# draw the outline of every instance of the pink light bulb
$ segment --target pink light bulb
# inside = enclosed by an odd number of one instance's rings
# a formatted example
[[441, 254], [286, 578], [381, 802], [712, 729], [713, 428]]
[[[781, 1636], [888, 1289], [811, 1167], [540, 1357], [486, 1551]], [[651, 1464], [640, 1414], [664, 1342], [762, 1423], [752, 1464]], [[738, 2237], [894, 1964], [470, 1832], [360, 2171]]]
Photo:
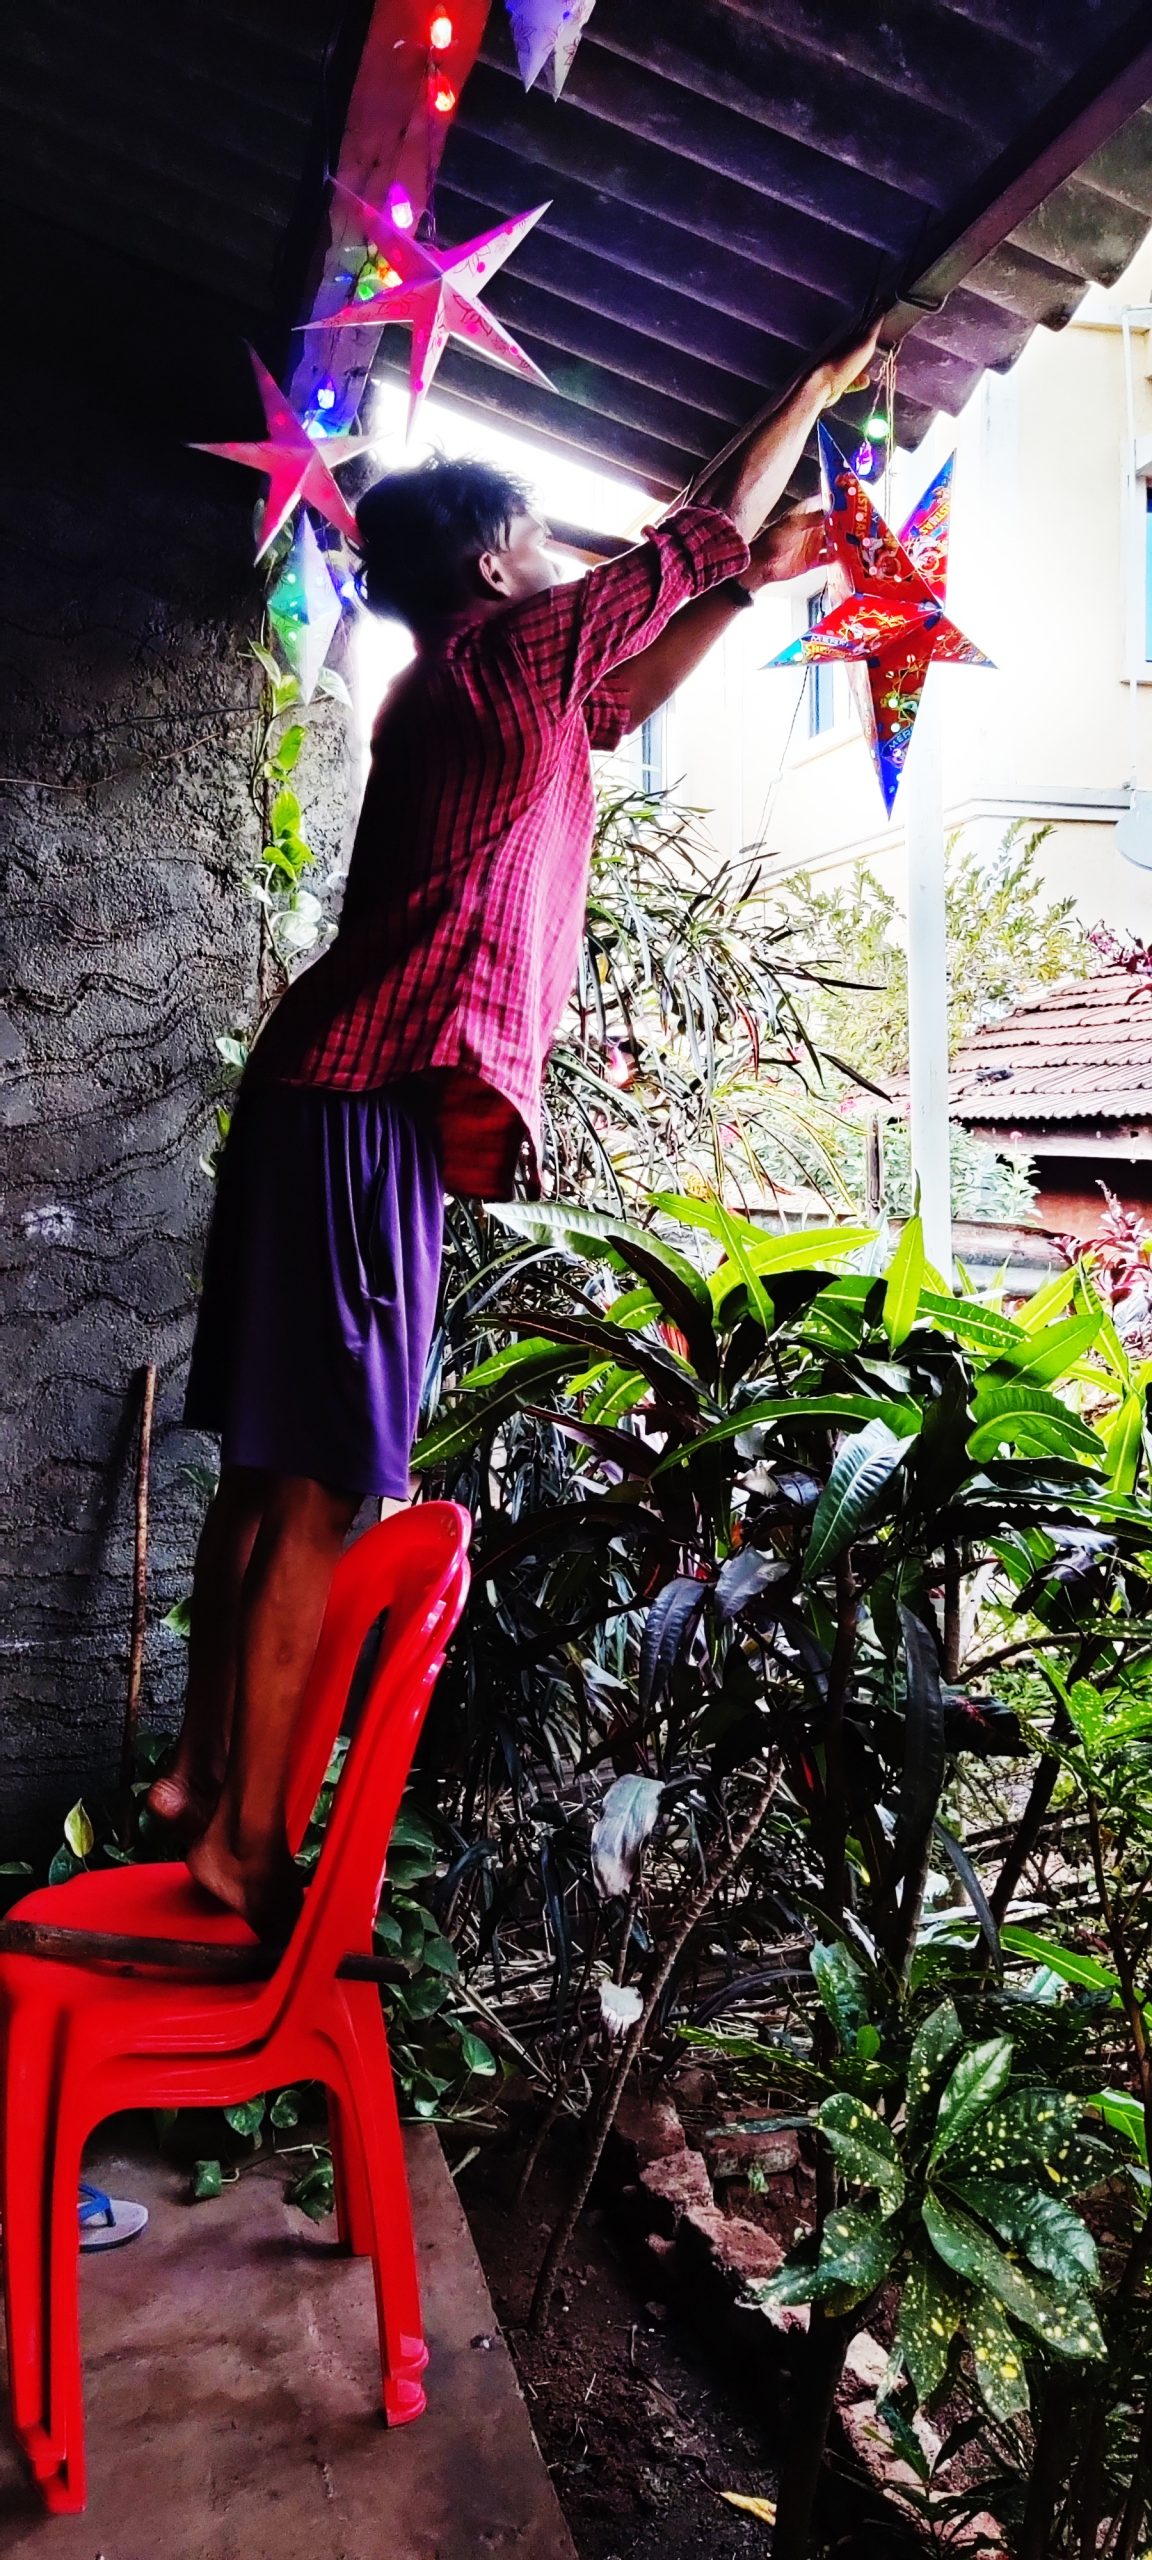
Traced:
[[398, 229], [407, 230], [413, 227], [415, 217], [411, 198], [403, 186], [395, 184], [388, 190], [387, 207], [393, 225]]

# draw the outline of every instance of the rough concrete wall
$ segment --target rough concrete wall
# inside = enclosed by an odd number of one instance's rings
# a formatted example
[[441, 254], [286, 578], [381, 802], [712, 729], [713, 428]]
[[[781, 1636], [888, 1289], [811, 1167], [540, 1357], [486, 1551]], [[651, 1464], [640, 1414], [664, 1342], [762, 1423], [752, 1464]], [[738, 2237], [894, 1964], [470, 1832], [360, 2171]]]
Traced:
[[[184, 1648], [159, 1622], [186, 1585], [203, 1500], [183, 1470], [213, 1452], [177, 1423], [211, 1186], [199, 1168], [220, 1073], [213, 1035], [252, 1018], [258, 913], [241, 875], [259, 848], [246, 784], [258, 677], [244, 645], [260, 614], [246, 497], [221, 466], [93, 432], [79, 421], [60, 433], [27, 425], [0, 501], [0, 775], [34, 777], [41, 787], [0, 786], [0, 1857], [32, 1852], [82, 1788], [93, 1806], [113, 1797], [127, 1666], [139, 1371], [148, 1360], [159, 1365], [144, 1720], [170, 1724], [178, 1711]], [[349, 810], [342, 713], [325, 706], [302, 790], [328, 872], [343, 848]]]

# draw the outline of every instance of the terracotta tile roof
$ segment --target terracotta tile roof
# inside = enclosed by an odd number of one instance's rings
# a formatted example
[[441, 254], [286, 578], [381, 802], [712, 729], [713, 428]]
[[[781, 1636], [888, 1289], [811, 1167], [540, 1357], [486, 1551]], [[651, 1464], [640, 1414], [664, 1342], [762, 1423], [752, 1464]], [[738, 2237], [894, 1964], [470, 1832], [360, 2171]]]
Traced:
[[970, 1036], [953, 1059], [950, 1086], [952, 1116], [972, 1124], [1114, 1120], [1152, 1122], [1152, 985], [1119, 968], [1110, 968], [1082, 982], [1063, 985]]

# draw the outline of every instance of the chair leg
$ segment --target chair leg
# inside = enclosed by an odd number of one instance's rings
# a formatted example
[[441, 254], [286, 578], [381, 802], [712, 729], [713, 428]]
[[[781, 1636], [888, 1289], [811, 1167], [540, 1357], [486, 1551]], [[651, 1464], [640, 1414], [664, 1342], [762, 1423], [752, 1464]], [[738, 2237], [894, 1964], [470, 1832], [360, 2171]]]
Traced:
[[79, 2323], [79, 2254], [77, 2242], [76, 2201], [85, 2131], [76, 2090], [63, 2075], [51, 2159], [51, 2213], [47, 2271], [48, 2333], [48, 2446], [56, 2457], [53, 2469], [40, 2477], [41, 2496], [52, 2514], [80, 2514], [86, 2504], [86, 2464], [81, 2351]]
[[390, 2424], [402, 2424], [422, 2414], [427, 2399], [418, 2377], [427, 2365], [403, 2147], [384, 2026], [376, 1997], [367, 1985], [367, 2003], [352, 1995], [343, 2003], [346, 2032], [339, 2038], [346, 2079], [346, 2152], [358, 2151], [371, 2225], [371, 2241], [380, 2344], [384, 2411]]
[[47, 2413], [47, 2271], [46, 2248], [49, 2202], [54, 2044], [52, 2022], [29, 2005], [14, 2004], [6, 2024], [0, 2215], [3, 2229], [4, 2288], [8, 2351], [9, 2389], [14, 2430], [32, 2460], [35, 2440], [44, 2433]]
[[355, 2127], [346, 2125], [347, 2105], [335, 2091], [328, 2091], [329, 2135], [332, 2155], [337, 2226], [340, 2244], [350, 2255], [371, 2256], [373, 2247], [373, 2228], [370, 2197], [366, 2186], [360, 2147]]

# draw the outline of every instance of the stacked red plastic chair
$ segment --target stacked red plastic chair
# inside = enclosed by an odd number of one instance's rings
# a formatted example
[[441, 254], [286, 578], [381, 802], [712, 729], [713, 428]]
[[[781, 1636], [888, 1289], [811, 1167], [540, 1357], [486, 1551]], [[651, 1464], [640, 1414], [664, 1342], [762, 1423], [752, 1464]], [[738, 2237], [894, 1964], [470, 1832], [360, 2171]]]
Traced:
[[[454, 1505], [432, 1502], [391, 1518], [358, 1539], [338, 1565], [301, 1716], [292, 1770], [289, 1828], [293, 1846], [303, 1839], [367, 1637], [383, 1614], [383, 1634], [303, 1912], [271, 1978], [257, 1982], [200, 1982], [186, 1975], [134, 1974], [14, 1952], [0, 1953], [0, 2033], [4, 2039], [2, 2232], [13, 2427], [46, 2506], [54, 2513], [81, 2512], [86, 2494], [75, 2199], [83, 2146], [96, 2123], [119, 2109], [239, 2104], [283, 2083], [319, 2081], [328, 2093], [339, 2235], [346, 2247], [373, 2260], [385, 2415], [392, 2425], [416, 2418], [424, 2407], [424, 2343], [401, 2134], [378, 1986], [337, 1976], [345, 1955], [370, 1955], [387, 1845], [432, 1690], [468, 1591], [468, 1516]], [[180, 1862], [95, 1871], [24, 1898], [9, 1919], [125, 1936], [256, 1947], [246, 1923], [208, 1901]]]

